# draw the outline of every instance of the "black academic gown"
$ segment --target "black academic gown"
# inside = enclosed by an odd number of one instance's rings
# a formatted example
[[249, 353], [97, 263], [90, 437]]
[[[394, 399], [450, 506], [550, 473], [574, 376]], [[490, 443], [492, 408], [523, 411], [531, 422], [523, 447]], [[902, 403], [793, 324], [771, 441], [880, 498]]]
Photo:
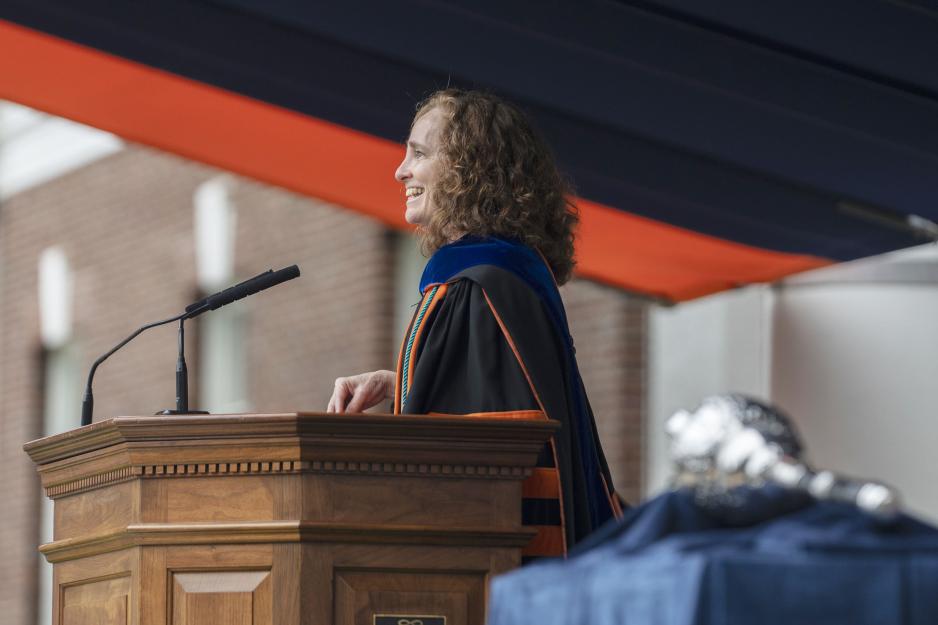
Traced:
[[417, 414], [438, 413], [455, 415], [474, 414], [509, 415], [527, 411], [560, 421], [562, 427], [542, 452], [534, 476], [524, 483], [523, 523], [537, 527], [538, 536], [524, 553], [526, 558], [561, 554], [620, 510], [602, 451], [565, 329], [557, 327], [556, 318], [530, 283], [510, 269], [492, 264], [480, 264], [462, 268], [444, 282], [426, 285], [400, 353], [395, 409], [402, 413]]

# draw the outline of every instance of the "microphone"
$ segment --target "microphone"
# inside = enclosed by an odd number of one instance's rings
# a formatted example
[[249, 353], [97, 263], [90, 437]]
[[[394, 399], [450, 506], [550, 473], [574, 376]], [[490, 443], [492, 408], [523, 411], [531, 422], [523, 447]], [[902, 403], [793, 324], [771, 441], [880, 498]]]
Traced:
[[216, 293], [186, 307], [185, 318], [193, 318], [207, 311], [211, 311], [284, 282], [297, 277], [301, 274], [297, 265], [293, 265], [277, 271], [269, 270], [233, 286]]
[[180, 321], [179, 336], [179, 356], [176, 379], [177, 413], [188, 413], [187, 374], [184, 359], [183, 323], [187, 319], [193, 318], [207, 311], [211, 311], [299, 276], [301, 272], [296, 264], [277, 271], [269, 270], [231, 287], [202, 299], [186, 307], [183, 313], [173, 317], [142, 326], [95, 361], [90, 369], [82, 405], [81, 426], [91, 425], [93, 414], [93, 401], [92, 385], [94, 374], [101, 363], [145, 330], [176, 321]]

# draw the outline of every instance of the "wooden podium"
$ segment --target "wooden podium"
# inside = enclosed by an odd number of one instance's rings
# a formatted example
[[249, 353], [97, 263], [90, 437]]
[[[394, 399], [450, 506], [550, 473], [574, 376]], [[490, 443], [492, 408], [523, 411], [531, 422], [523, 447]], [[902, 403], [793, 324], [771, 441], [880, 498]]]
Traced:
[[38, 466], [43, 487], [54, 503], [54, 541], [39, 548], [53, 566], [53, 622], [57, 625], [231, 625], [254, 624], [459, 625], [484, 623], [487, 577], [520, 565], [520, 551], [534, 533], [520, 525], [521, 482], [534, 466], [538, 452], [558, 425], [548, 420], [304, 413], [275, 415], [119, 417], [26, 444], [25, 449]]

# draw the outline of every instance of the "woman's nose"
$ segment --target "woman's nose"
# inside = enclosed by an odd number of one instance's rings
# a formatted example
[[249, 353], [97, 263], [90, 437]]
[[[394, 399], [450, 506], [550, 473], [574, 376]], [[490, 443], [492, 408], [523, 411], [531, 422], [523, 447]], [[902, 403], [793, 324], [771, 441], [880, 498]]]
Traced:
[[403, 182], [411, 177], [411, 173], [407, 164], [406, 158], [398, 167], [395, 172], [394, 178], [398, 181]]

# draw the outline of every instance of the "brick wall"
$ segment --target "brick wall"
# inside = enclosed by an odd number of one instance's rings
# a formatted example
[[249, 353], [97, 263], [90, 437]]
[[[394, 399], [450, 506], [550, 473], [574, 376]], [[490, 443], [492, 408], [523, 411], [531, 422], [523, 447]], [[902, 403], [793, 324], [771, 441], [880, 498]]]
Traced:
[[613, 288], [585, 280], [575, 279], [561, 288], [576, 349], [578, 363], [616, 489], [627, 502], [637, 503], [641, 494], [641, 475], [643, 440], [642, 428], [645, 392], [645, 302]]
[[[40, 251], [51, 244], [63, 246], [75, 277], [74, 331], [84, 373], [93, 360], [141, 324], [174, 315], [197, 296], [196, 286], [192, 196], [200, 184], [221, 174], [215, 169], [134, 145], [121, 152], [14, 197], [0, 207], [0, 344], [4, 358], [0, 364], [0, 467], [5, 483], [0, 536], [0, 613], [5, 623], [34, 623], [37, 527], [39, 489], [33, 466], [20, 447], [41, 434], [41, 354], [38, 323], [37, 268]], [[393, 239], [383, 226], [363, 216], [253, 181], [233, 177], [229, 195], [237, 213], [235, 264], [236, 280], [297, 262], [303, 277], [243, 302], [247, 316], [248, 398], [255, 409], [267, 412], [324, 409], [336, 376], [392, 366], [400, 338], [393, 329]], [[563, 288], [582, 372], [618, 490], [628, 499], [637, 501], [640, 479], [642, 397], [644, 393], [644, 305], [616, 290], [580, 279]], [[146, 332], [99, 368], [94, 384], [96, 420], [120, 414], [151, 414], [174, 403], [175, 325]], [[197, 323], [191, 323], [187, 338], [192, 406], [197, 399]]]

